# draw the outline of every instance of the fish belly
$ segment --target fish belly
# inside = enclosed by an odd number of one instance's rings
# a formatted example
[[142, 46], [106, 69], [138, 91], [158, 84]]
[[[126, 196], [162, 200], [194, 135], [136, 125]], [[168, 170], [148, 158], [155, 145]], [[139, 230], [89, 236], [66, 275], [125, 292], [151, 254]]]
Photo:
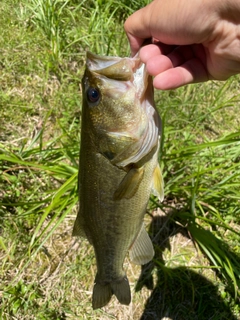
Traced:
[[112, 294], [116, 295], [120, 303], [125, 304], [129, 304], [131, 300], [130, 290], [128, 280], [123, 269], [124, 260], [131, 245], [133, 243], [141, 228], [151, 190], [150, 181], [154, 167], [150, 160], [145, 172], [144, 177], [135, 195], [130, 199], [126, 199], [114, 200], [114, 194], [117, 188], [126, 174], [124, 170], [113, 165], [102, 155], [93, 151], [92, 153], [88, 149], [81, 158], [80, 191], [80, 214], [83, 225], [84, 231], [88, 239], [94, 248], [97, 264], [97, 272], [92, 300], [94, 309], [101, 307], [107, 304], [111, 298]]

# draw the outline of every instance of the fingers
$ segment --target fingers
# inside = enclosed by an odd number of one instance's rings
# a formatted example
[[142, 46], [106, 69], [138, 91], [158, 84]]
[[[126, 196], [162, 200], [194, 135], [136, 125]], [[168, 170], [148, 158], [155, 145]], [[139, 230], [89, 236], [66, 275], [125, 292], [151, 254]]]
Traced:
[[171, 61], [167, 56], [163, 55], [159, 55], [149, 59], [146, 64], [146, 67], [149, 74], [153, 76], [156, 76], [169, 69], [173, 68], [173, 65]]
[[146, 38], [147, 39], [152, 38], [152, 35], [151, 30], [149, 27], [149, 20], [150, 18], [149, 13], [149, 9], [150, 5], [147, 6], [135, 12], [126, 20], [124, 24], [124, 28], [128, 38], [131, 50], [131, 55], [133, 56], [138, 52], [142, 45]]
[[[204, 48], [198, 45], [190, 46], [168, 46], [160, 44], [155, 45], [151, 44], [140, 49], [140, 58], [146, 65], [147, 70], [149, 74], [155, 77], [153, 83], [155, 88], [164, 90], [173, 89], [189, 83], [206, 81], [210, 79], [205, 67], [205, 57]], [[168, 53], [166, 55], [162, 53]]]
[[151, 57], [159, 55], [167, 55], [171, 52], [177, 47], [173, 45], [168, 45], [158, 42], [157, 43], [144, 46], [140, 49], [140, 57], [143, 62], [146, 63]]
[[129, 33], [127, 34], [130, 45], [131, 51], [131, 56], [134, 57], [137, 53], [142, 45], [145, 39], [139, 38], [135, 36], [133, 36]]
[[167, 90], [174, 89], [187, 84], [201, 82], [209, 80], [209, 77], [201, 61], [196, 58], [194, 58], [179, 66], [174, 68], [170, 68], [156, 75], [153, 81], [153, 84], [156, 89]]
[[163, 54], [163, 52], [160, 47], [154, 44], [150, 44], [141, 48], [139, 54], [142, 61], [142, 62], [147, 63], [147, 61], [153, 57], [158, 56], [162, 54]]

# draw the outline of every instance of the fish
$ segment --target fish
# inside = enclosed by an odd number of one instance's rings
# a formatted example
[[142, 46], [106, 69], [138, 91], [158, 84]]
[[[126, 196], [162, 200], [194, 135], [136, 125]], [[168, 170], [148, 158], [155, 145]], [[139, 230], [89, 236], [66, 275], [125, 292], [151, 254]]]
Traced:
[[93, 309], [101, 308], [109, 303], [114, 294], [122, 305], [129, 305], [131, 301], [131, 292], [129, 282], [123, 267], [124, 261], [129, 251], [130, 260], [135, 264], [142, 265], [150, 261], [154, 255], [154, 249], [148, 233], [145, 229], [143, 221], [151, 192], [162, 202], [164, 195], [163, 179], [158, 159], [161, 135], [161, 120], [154, 103], [152, 80], [139, 57], [129, 58], [102, 56], [87, 52], [85, 72], [82, 81], [82, 108], [79, 177], [79, 210], [73, 228], [73, 236], [86, 237], [94, 249], [96, 260], [97, 268], [92, 297], [92, 305]]

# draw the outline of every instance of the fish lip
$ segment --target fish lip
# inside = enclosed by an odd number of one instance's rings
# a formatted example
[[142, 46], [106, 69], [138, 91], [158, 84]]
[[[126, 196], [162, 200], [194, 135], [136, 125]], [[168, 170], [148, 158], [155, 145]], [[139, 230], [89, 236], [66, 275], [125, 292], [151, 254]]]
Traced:
[[108, 56], [98, 55], [93, 53], [89, 51], [87, 51], [86, 54], [86, 64], [89, 70], [94, 71], [98, 71], [107, 67], [114, 65], [114, 64], [124, 60], [126, 61], [130, 61], [130, 62], [135, 60], [137, 61], [139, 60], [140, 62], [140, 58], [137, 56], [136, 56], [133, 58], [126, 58], [128, 57], [123, 58], [115, 56]]
[[130, 81], [135, 88], [137, 97], [140, 101], [141, 104], [144, 100], [144, 96], [149, 87], [152, 86], [152, 81], [150, 76], [147, 72], [145, 64], [140, 60], [139, 54], [137, 54], [132, 58], [122, 58], [114, 56], [105, 56], [97, 55], [87, 50], [86, 56], [87, 58], [86, 63], [88, 72], [94, 77], [101, 78], [104, 82], [104, 77], [114, 80], [119, 81]]
[[137, 56], [133, 58], [126, 58], [128, 57], [123, 58], [112, 56], [100, 56], [92, 53], [88, 51], [86, 54], [86, 64], [87, 68], [90, 72], [107, 77], [109, 79], [124, 81], [129, 81], [127, 80], [133, 81], [135, 72], [139, 69], [139, 66], [141, 62], [139, 57]]

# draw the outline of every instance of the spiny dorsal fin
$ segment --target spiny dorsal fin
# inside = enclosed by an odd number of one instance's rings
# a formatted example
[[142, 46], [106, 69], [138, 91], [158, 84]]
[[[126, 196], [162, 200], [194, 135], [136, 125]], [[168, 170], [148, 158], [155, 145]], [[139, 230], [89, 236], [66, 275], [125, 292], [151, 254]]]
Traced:
[[154, 251], [152, 243], [150, 238], [144, 227], [144, 225], [142, 225], [141, 229], [138, 235], [129, 251], [130, 258], [133, 263], [135, 264], [142, 265], [147, 263], [152, 259], [154, 255]]
[[156, 196], [162, 202], [164, 198], [164, 183], [160, 167], [161, 166], [157, 165], [154, 171], [153, 177], [152, 194]]
[[127, 198], [128, 199], [132, 198], [137, 191], [140, 184], [143, 178], [144, 170], [143, 166], [140, 168], [134, 168], [130, 169], [121, 182], [114, 194], [114, 198], [115, 200], [119, 200], [123, 198]]

